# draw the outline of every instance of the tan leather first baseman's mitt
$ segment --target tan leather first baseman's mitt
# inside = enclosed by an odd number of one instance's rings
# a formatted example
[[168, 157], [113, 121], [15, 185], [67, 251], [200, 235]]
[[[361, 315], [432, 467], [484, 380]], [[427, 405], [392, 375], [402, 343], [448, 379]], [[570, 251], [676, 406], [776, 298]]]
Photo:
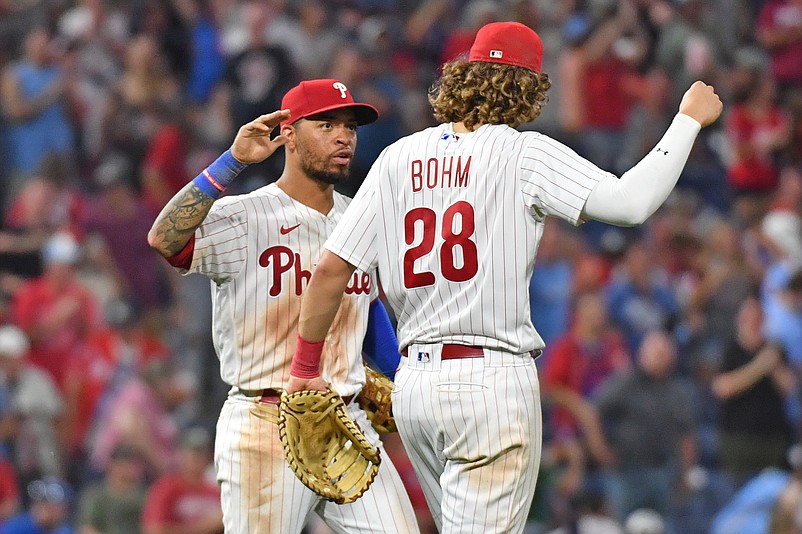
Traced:
[[357, 397], [357, 402], [366, 413], [374, 429], [381, 434], [397, 432], [397, 428], [393, 417], [391, 395], [393, 388], [393, 383], [390, 379], [369, 367], [365, 365], [366, 381], [365, 385]]
[[332, 391], [303, 390], [290, 394], [284, 393], [279, 404], [279, 434], [285, 455], [290, 467], [303, 484], [325, 499], [341, 504], [351, 503], [363, 495], [375, 478], [381, 460], [379, 450], [371, 444], [348, 414], [344, 402], [338, 394]]

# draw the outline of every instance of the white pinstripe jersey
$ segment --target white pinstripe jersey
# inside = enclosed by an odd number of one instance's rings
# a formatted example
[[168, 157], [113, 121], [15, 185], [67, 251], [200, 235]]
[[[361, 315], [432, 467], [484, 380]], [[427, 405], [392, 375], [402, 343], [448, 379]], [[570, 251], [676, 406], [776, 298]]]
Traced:
[[546, 216], [555, 216], [578, 225], [581, 211], [592, 188], [604, 176], [609, 175], [564, 145], [538, 132], [520, 132], [505, 125], [485, 125], [470, 134], [455, 133], [449, 123], [414, 133], [384, 149], [325, 247], [362, 270], [377, 266], [386, 295], [397, 316], [399, 345], [404, 347], [411, 343], [452, 343], [482, 346], [520, 353], [544, 347], [531, 321], [528, 292], [536, 252]]
[[[195, 234], [196, 240], [190, 272], [206, 274], [212, 281], [213, 319], [212, 323], [214, 345], [221, 363], [221, 376], [226, 383], [250, 390], [285, 387], [290, 375], [290, 366], [295, 347], [301, 295], [322, 252], [324, 243], [351, 200], [335, 192], [333, 210], [325, 215], [291, 198], [275, 184], [270, 184], [251, 193], [218, 199]], [[370, 301], [378, 296], [374, 277], [357, 270], [350, 282], [324, 347], [322, 375], [341, 396], [358, 392], [365, 380], [361, 355], [362, 342], [366, 328]]]

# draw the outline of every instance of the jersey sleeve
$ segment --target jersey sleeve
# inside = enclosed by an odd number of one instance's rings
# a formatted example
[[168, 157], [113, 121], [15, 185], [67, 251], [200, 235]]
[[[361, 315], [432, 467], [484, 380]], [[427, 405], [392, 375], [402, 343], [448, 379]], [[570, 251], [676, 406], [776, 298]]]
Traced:
[[223, 198], [215, 203], [209, 213], [195, 233], [195, 243], [192, 261], [187, 273], [196, 273], [203, 274], [219, 282], [223, 282], [239, 273], [246, 261], [247, 245], [247, 231], [248, 225], [247, 214], [241, 202], [227, 202]]
[[324, 246], [328, 250], [365, 272], [369, 272], [375, 268], [377, 263], [377, 250], [376, 246], [377, 230], [377, 217], [379, 197], [378, 190], [379, 181], [384, 174], [386, 148], [374, 164], [357, 193]]
[[575, 225], [582, 222], [580, 218], [586, 200], [597, 183], [603, 178], [609, 176], [615, 178], [613, 174], [599, 168], [565, 145], [542, 134], [531, 132], [530, 137], [522, 152], [520, 162], [520, 187], [526, 206], [532, 209], [538, 217], [555, 216]]

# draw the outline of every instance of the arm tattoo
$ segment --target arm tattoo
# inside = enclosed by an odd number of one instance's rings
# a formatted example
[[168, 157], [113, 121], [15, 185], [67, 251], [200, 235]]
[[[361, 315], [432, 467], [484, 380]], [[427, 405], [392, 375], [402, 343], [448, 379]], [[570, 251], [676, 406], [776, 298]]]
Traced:
[[190, 182], [178, 193], [171, 199], [159, 215], [154, 223], [152, 231], [153, 237], [153, 247], [166, 257], [174, 256], [186, 245], [195, 231], [203, 221], [209, 212], [214, 200], [201, 191], [197, 186]]

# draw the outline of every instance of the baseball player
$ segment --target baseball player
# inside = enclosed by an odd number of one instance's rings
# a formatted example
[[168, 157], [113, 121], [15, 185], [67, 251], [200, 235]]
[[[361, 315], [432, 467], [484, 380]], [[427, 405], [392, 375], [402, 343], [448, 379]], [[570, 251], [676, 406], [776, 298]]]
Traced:
[[[414, 512], [399, 475], [386, 455], [371, 489], [355, 503], [340, 506], [321, 499], [298, 480], [285, 461], [277, 427], [277, 402], [288, 381], [302, 294], [326, 240], [350, 201], [334, 191], [334, 185], [347, 177], [356, 146], [356, 126], [373, 122], [379, 115], [373, 106], [355, 102], [344, 83], [330, 79], [304, 81], [284, 95], [282, 110], [263, 115], [240, 128], [230, 149], [183, 189], [162, 209], [149, 234], [149, 243], [183, 273], [200, 273], [210, 277], [213, 303], [213, 340], [220, 362], [222, 379], [232, 387], [218, 419], [215, 448], [215, 465], [221, 488], [224, 526], [227, 533], [299, 533], [313, 510], [336, 532], [418, 532]], [[342, 299], [341, 311], [332, 327], [323, 376], [348, 404], [349, 413], [375, 445], [380, 446], [378, 436], [353, 398], [366, 381], [362, 359], [363, 338], [375, 340], [373, 348], [384, 346], [385, 354], [372, 353], [377, 360], [390, 362], [393, 370], [399, 358], [397, 348], [381, 333], [395, 334], [378, 297], [374, 269], [354, 273]], [[247, 164], [263, 161], [283, 144], [286, 154], [285, 169], [277, 181], [248, 194], [219, 198], [222, 191]], [[280, 133], [271, 139], [271, 131], [280, 124]], [[258, 404], [260, 416], [251, 413]]]
[[404, 138], [385, 148], [327, 243], [303, 299], [289, 391], [325, 388], [326, 377], [319, 372], [323, 342], [351, 272], [377, 267], [389, 301], [398, 317], [398, 340], [405, 356], [396, 375], [393, 402], [397, 426], [441, 533], [521, 533], [533, 497], [541, 451], [542, 428], [538, 381], [533, 357], [545, 346], [531, 322], [527, 288], [546, 218], [557, 217], [578, 225], [589, 218], [619, 225], [641, 224], [668, 196], [680, 174], [699, 129], [717, 119], [723, 106], [711, 87], [697, 81], [685, 94], [677, 115], [657, 146], [620, 179], [588, 162], [567, 147], [537, 132], [517, 132], [514, 127], [538, 117], [550, 84], [547, 74], [540, 73], [543, 47], [537, 33], [520, 23], [498, 22], [481, 27], [467, 58], [446, 64], [429, 97], [440, 124]]

